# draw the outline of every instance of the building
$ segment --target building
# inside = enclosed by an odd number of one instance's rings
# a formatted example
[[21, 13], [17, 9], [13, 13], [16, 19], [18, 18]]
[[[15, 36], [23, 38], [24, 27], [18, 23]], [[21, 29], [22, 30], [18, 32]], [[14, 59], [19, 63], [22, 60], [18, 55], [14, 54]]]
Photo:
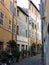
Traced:
[[[34, 42], [36, 44], [36, 48], [39, 49], [39, 45], [41, 45], [41, 27], [40, 29], [41, 24], [40, 21], [41, 21], [40, 17], [40, 13], [36, 6], [34, 4], [31, 0], [27, 1], [30, 3], [28, 3], [29, 5], [28, 14], [25, 8], [20, 8], [22, 7], [17, 6], [16, 0], [0, 0], [0, 48], [2, 51], [3, 47], [5, 49], [9, 40], [15, 40], [17, 43], [20, 50], [21, 52], [22, 49], [27, 50], [28, 50], [28, 47], [32, 45]], [[29, 13], [29, 17], [28, 19], [28, 15]]]
[[44, 9], [45, 15], [45, 21], [44, 22], [46, 29], [43, 29], [46, 31], [45, 35], [46, 33], [45, 38], [45, 51], [46, 49], [45, 53], [46, 57], [45, 55], [46, 59], [45, 58], [46, 62], [46, 65], [49, 65], [49, 50], [48, 52], [49, 48], [49, 0], [45, 1], [47, 0], [44, 0], [45, 6], [44, 7], [45, 11]]
[[2, 50], [4, 48], [5, 49], [8, 41], [11, 40], [16, 40], [16, 8], [17, 4], [16, 6], [16, 1], [12, 0], [0, 0], [0, 50]]
[[[44, 52], [44, 63], [45, 63], [45, 65], [49, 65], [49, 0], [41, 0], [41, 4], [43, 4], [43, 6], [42, 5], [43, 9], [42, 10], [43, 10], [44, 15], [42, 16], [42, 12], [41, 12], [41, 16], [43, 21], [43, 33], [42, 34], [43, 34], [43, 49], [45, 50], [43, 51]], [[43, 9], [44, 9], [44, 10]]]
[[20, 50], [20, 51], [23, 50], [28, 50], [28, 15], [25, 11], [25, 9], [18, 6], [17, 7], [17, 43]]
[[34, 42], [36, 45], [36, 51], [39, 50], [39, 46], [41, 45], [41, 20], [40, 13], [38, 9], [31, 0], [28, 0], [29, 8], [29, 13], [28, 11], [29, 15], [29, 43], [30, 47]]

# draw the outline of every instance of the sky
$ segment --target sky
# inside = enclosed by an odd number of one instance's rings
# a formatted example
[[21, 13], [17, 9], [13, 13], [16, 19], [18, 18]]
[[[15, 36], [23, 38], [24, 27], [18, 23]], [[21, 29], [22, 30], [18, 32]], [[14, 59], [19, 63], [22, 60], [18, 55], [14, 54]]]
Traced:
[[[19, 6], [20, 5], [22, 7], [28, 8], [28, 0], [17, 0]], [[39, 10], [39, 6], [40, 0], [32, 0], [33, 2], [37, 7]]]

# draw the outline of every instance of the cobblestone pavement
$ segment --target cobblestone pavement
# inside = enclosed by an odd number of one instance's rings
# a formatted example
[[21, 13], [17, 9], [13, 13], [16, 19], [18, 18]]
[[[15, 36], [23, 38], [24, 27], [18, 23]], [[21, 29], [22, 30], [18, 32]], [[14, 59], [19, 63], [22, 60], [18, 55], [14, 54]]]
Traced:
[[39, 55], [36, 56], [24, 59], [21, 61], [13, 65], [42, 65], [41, 62], [41, 56]]

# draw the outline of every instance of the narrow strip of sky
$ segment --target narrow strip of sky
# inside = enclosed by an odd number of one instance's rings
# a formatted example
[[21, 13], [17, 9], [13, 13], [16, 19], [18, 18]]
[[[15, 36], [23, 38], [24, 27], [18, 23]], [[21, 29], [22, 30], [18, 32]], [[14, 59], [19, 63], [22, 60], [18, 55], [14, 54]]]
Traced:
[[[23, 7], [28, 8], [28, 0], [17, 0], [19, 6]], [[39, 6], [40, 0], [32, 0], [33, 2], [38, 8], [39, 10]]]

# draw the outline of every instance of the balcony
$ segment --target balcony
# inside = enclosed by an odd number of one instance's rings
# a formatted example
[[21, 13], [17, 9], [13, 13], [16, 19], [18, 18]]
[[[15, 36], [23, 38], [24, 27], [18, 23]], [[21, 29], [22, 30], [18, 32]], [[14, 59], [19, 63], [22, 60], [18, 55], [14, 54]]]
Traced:
[[20, 42], [28, 43], [28, 38], [22, 36], [18, 36], [17, 34], [17, 41], [22, 41]]

